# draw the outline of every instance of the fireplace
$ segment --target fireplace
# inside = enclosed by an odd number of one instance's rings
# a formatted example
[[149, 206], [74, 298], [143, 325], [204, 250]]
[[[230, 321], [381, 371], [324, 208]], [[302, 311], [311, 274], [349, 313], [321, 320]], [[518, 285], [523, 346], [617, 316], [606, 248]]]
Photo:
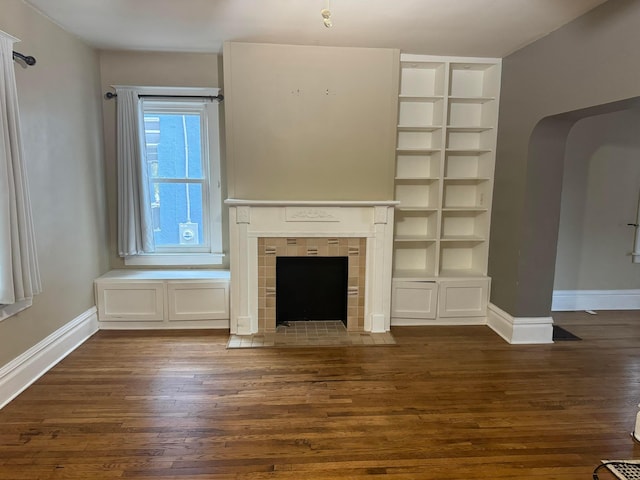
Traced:
[[231, 286], [231, 315], [230, 332], [240, 335], [276, 330], [277, 279], [276, 264], [279, 257], [347, 257], [347, 328], [353, 331], [384, 332], [389, 330], [390, 318], [391, 283], [394, 201], [298, 201], [244, 200], [230, 199], [225, 202], [229, 207]]
[[326, 259], [341, 258], [346, 261], [346, 318], [341, 318], [349, 331], [364, 331], [365, 322], [366, 244], [366, 238], [328, 237], [260, 237], [257, 242], [258, 260], [258, 331], [274, 331], [277, 325], [278, 295], [282, 293], [278, 284], [280, 280], [277, 267], [279, 261], [296, 258], [300, 264], [305, 259], [312, 261]]
[[296, 256], [292, 257], [282, 256], [276, 258], [276, 326], [295, 321], [322, 321], [337, 320], [342, 321], [347, 327], [347, 291], [348, 257], [336, 256], [319, 257], [311, 256]]

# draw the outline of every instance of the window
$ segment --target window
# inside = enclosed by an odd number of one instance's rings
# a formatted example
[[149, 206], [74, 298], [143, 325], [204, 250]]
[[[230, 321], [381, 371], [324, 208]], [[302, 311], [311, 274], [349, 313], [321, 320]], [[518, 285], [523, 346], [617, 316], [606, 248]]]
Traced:
[[178, 97], [174, 98], [146, 97], [141, 89], [141, 137], [144, 147], [141, 159], [148, 183], [148, 203], [151, 209], [155, 252], [126, 257], [124, 262], [128, 265], [169, 265], [220, 264], [222, 259], [221, 249], [221, 206], [219, 153], [218, 102], [207, 98]]

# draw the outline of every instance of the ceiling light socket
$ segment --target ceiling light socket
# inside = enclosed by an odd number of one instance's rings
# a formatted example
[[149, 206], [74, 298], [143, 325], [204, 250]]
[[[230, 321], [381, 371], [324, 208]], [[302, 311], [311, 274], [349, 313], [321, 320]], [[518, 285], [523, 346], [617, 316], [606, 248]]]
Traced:
[[320, 13], [321, 13], [325, 27], [329, 28], [332, 27], [331, 14], [330, 10], [326, 9], [322, 9]]

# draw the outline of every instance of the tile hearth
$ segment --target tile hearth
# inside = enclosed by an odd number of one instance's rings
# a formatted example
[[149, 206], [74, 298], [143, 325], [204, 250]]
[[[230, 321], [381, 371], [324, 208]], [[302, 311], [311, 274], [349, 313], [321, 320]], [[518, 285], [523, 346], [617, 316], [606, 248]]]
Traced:
[[352, 346], [374, 346], [395, 345], [395, 341], [391, 333], [349, 332], [341, 321], [298, 321], [296, 322], [289, 322], [289, 326], [279, 325], [275, 332], [250, 335], [230, 335], [227, 348], [295, 347], [313, 347], [318, 346], [329, 347]]

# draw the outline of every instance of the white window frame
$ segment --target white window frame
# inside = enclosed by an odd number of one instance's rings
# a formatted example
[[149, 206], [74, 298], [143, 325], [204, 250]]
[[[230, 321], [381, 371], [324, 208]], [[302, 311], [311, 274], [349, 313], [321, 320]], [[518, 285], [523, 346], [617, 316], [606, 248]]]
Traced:
[[[207, 214], [208, 228], [203, 233], [208, 242], [207, 246], [187, 247], [158, 247], [156, 252], [124, 257], [124, 261], [126, 266], [181, 266], [222, 265], [224, 257], [222, 250], [222, 200], [221, 189], [219, 109], [217, 100], [199, 99], [192, 97], [210, 97], [219, 95], [220, 88], [136, 87], [138, 95], [153, 95], [158, 97], [141, 99], [141, 135], [144, 139], [144, 124], [142, 120], [145, 104], [158, 111], [158, 107], [165, 112], [185, 111], [184, 104], [191, 103], [202, 106], [201, 138], [203, 154], [203, 174], [209, 179], [208, 188], [203, 189], [203, 202], [209, 210], [208, 214], [203, 210], [203, 217]], [[169, 97], [186, 97], [184, 98], [162, 98], [163, 94]]]

